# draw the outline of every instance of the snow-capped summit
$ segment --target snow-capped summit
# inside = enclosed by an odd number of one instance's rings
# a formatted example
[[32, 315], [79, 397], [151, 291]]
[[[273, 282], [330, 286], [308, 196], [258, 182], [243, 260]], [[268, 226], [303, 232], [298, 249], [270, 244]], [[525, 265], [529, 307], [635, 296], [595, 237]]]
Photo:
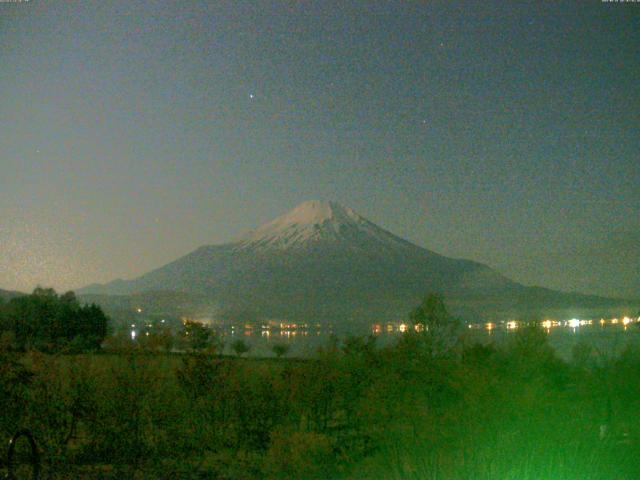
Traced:
[[290, 224], [321, 224], [327, 221], [340, 222], [345, 223], [362, 221], [362, 218], [350, 208], [344, 207], [336, 202], [328, 202], [316, 200], [310, 200], [302, 203], [270, 223], [274, 223], [279, 221]]
[[332, 202], [307, 201], [242, 237], [239, 241], [216, 245], [205, 245], [174, 261], [132, 280], [118, 280], [105, 285], [93, 285], [82, 290], [80, 294], [103, 294], [124, 295], [171, 291], [194, 296], [208, 308], [213, 303], [217, 312], [232, 321], [282, 319], [311, 323], [330, 322], [346, 326], [358, 323], [369, 328], [372, 321], [383, 323], [400, 319], [429, 292], [440, 292], [459, 307], [457, 311], [472, 318], [513, 318], [514, 304], [530, 311], [544, 307], [559, 308], [594, 305], [607, 305], [602, 300], [521, 285], [506, 278], [486, 265], [468, 260], [449, 258], [401, 239], [347, 208]]
[[281, 249], [298, 248], [316, 244], [320, 241], [361, 243], [365, 241], [397, 245], [406, 245], [405, 241], [377, 226], [354, 211], [335, 202], [327, 202], [315, 200], [310, 200], [302, 203], [283, 215], [265, 224], [241, 237], [237, 243], [240, 248], [274, 248]]

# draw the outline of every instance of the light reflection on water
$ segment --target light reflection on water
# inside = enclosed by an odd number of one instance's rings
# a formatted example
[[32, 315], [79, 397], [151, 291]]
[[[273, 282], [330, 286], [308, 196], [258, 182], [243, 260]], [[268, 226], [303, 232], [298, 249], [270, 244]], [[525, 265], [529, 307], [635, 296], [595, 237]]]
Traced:
[[[640, 324], [628, 325], [618, 324], [602, 326], [597, 321], [593, 324], [583, 325], [578, 327], [564, 326], [556, 328], [545, 328], [549, 343], [561, 357], [567, 360], [571, 358], [573, 347], [578, 344], [584, 344], [593, 347], [598, 354], [607, 357], [613, 357], [618, 355], [629, 345], [640, 345]], [[505, 330], [495, 329], [489, 332], [476, 331], [469, 337], [482, 343], [493, 342], [498, 345], [508, 340], [516, 334], [517, 330]]]
[[[549, 343], [562, 358], [570, 359], [573, 347], [579, 343], [590, 345], [601, 355], [609, 357], [617, 355], [628, 345], [640, 345], [640, 324], [637, 319], [617, 319], [589, 321], [572, 319], [565, 321], [544, 321], [539, 324], [548, 334]], [[300, 357], [313, 356], [319, 347], [328, 345], [334, 335], [339, 339], [345, 338], [348, 334], [335, 332], [331, 329], [308, 328], [308, 329], [272, 330], [259, 329], [230, 332], [223, 337], [226, 345], [225, 353], [232, 354], [230, 344], [237, 338], [241, 338], [251, 345], [250, 356], [273, 357], [272, 346], [279, 344], [289, 345], [287, 356]], [[502, 344], [526, 325], [514, 321], [497, 323], [468, 324], [462, 335], [471, 342]], [[379, 346], [390, 345], [409, 329], [405, 324], [395, 325], [372, 325], [370, 330], [359, 335], [374, 335]]]

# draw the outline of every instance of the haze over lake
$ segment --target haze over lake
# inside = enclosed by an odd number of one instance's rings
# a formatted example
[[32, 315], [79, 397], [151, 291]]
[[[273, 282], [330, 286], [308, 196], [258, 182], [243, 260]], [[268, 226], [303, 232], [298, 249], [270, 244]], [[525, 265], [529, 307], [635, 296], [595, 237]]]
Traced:
[[[576, 346], [581, 344], [593, 347], [601, 362], [608, 358], [614, 358], [627, 348], [638, 345], [640, 341], [640, 318], [621, 317], [623, 318], [587, 320], [572, 319], [561, 322], [544, 322], [543, 328], [547, 334], [549, 343], [562, 358], [570, 359]], [[233, 354], [231, 343], [237, 339], [244, 339], [251, 348], [249, 356], [264, 357], [273, 357], [273, 345], [283, 344], [289, 346], [288, 355], [296, 357], [310, 358], [316, 355], [318, 348], [327, 348], [335, 341], [340, 342], [354, 333], [342, 332], [333, 328], [316, 328], [308, 327], [276, 329], [266, 328], [246, 329], [240, 328], [226, 328], [221, 331], [221, 339], [225, 344], [224, 353]], [[500, 323], [466, 324], [461, 327], [460, 333], [465, 342], [502, 345], [528, 325], [518, 322], [504, 322]], [[395, 325], [372, 324], [369, 334], [376, 339], [376, 345], [382, 348], [397, 342], [402, 335], [409, 333], [410, 326], [405, 324]]]

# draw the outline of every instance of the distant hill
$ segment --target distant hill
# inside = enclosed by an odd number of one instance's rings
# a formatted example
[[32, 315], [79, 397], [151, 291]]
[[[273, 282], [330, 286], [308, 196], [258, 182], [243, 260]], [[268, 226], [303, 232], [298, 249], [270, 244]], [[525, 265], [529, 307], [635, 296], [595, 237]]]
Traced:
[[312, 322], [329, 322], [346, 326], [404, 318], [409, 310], [428, 292], [442, 292], [454, 312], [466, 318], [484, 319], [517, 315], [540, 315], [559, 311], [580, 312], [598, 312], [624, 308], [629, 302], [595, 296], [565, 293], [537, 287], [527, 287], [509, 279], [483, 264], [468, 260], [449, 258], [413, 244], [379, 227], [351, 210], [333, 202], [308, 201], [301, 204], [291, 211], [228, 244], [204, 246], [177, 260], [132, 280], [119, 280], [103, 285], [92, 285], [78, 291], [82, 295], [128, 295], [162, 291], [180, 292], [199, 305], [205, 305], [218, 316], [232, 318], [270, 318]]
[[121, 319], [124, 313], [136, 312], [139, 308], [147, 315], [159, 315], [176, 317], [197, 315], [202, 316], [209, 315], [215, 306], [215, 302], [205, 296], [173, 291], [147, 291], [128, 295], [80, 294], [79, 298], [82, 303], [94, 303], [101, 306], [107, 313]]
[[24, 293], [13, 291], [4, 290], [0, 289], [0, 299], [5, 300], [3, 301], [8, 301], [13, 298], [20, 296], [25, 295]]

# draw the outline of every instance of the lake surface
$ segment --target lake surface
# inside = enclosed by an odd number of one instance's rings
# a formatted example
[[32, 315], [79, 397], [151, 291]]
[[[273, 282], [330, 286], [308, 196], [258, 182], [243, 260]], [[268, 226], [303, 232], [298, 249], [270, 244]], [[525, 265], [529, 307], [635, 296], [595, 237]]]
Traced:
[[[627, 319], [587, 320], [579, 320], [573, 319], [560, 322], [546, 322], [542, 325], [548, 336], [550, 344], [562, 358], [569, 359], [575, 344], [582, 343], [594, 347], [599, 354], [608, 357], [616, 356], [629, 345], [640, 345], [640, 318]], [[275, 344], [285, 344], [290, 348], [286, 356], [305, 357], [314, 355], [319, 347], [329, 344], [333, 335], [343, 340], [348, 334], [335, 332], [331, 329], [266, 329], [259, 329], [226, 331], [224, 335], [225, 353], [232, 354], [231, 344], [239, 338], [251, 346], [250, 356], [270, 357], [274, 355], [271, 349]], [[494, 343], [499, 345], [507, 341], [526, 325], [515, 322], [505, 322], [498, 324], [467, 324], [464, 334], [469, 340], [484, 343]], [[370, 332], [360, 334], [365, 335], [369, 334], [376, 336], [378, 345], [389, 345], [398, 339], [409, 327], [403, 324], [390, 324], [386, 325], [372, 325]]]

